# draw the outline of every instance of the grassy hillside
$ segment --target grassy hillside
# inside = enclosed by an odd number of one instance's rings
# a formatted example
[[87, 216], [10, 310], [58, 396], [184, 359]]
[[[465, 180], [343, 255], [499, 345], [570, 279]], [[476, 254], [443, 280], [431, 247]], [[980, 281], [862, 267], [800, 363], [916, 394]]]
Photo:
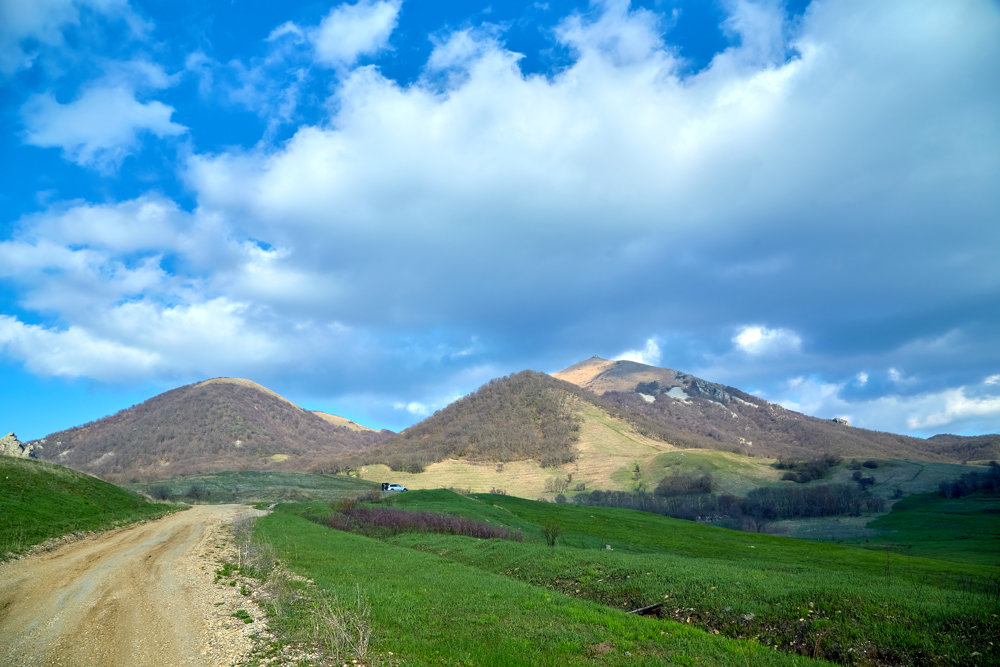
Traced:
[[0, 558], [20, 553], [48, 539], [74, 532], [98, 530], [143, 519], [159, 517], [171, 510], [168, 506], [150, 503], [140, 496], [88, 475], [46, 462], [0, 456]]
[[[315, 583], [315, 587], [297, 590], [298, 605], [269, 622], [283, 636], [321, 644], [329, 632], [322, 627], [323, 620], [339, 628], [347, 625], [365, 636], [361, 656], [366, 664], [571, 665], [607, 664], [756, 665], [803, 664], [803, 659], [774, 652], [759, 644], [719, 637], [692, 627], [621, 612], [596, 602], [567, 595], [501, 573], [407, 547], [326, 528], [281, 511], [258, 520], [258, 536], [274, 545], [286, 566]], [[454, 538], [460, 545], [471, 538]]]
[[[259, 534], [273, 543], [291, 568], [344, 599], [360, 593], [371, 605], [372, 650], [408, 663], [482, 663], [491, 655], [505, 664], [580, 663], [778, 664], [798, 656], [819, 657], [845, 664], [992, 664], [1000, 660], [999, 648], [989, 643], [1000, 633], [1000, 567], [953, 563], [841, 546], [742, 533], [632, 511], [542, 503], [496, 495], [461, 496], [445, 491], [400, 493], [387, 502], [398, 508], [454, 514], [522, 531], [523, 542], [410, 532], [385, 536], [381, 542], [304, 523], [286, 512], [318, 516], [331, 511], [321, 506], [296, 506], [262, 520]], [[661, 602], [660, 620], [639, 618], [621, 612]], [[546, 546], [545, 526], [560, 528], [555, 547]], [[336, 551], [336, 560], [322, 557]], [[748, 641], [724, 642], [723, 637]]]
[[[871, 537], [865, 538], [863, 546], [874, 549], [886, 549], [902, 553], [964, 563], [978, 563], [986, 565], [1000, 565], [1000, 498], [980, 493], [956, 499], [947, 499], [937, 494], [916, 495], [903, 499], [893, 507], [892, 512], [871, 522], [867, 526], [872, 532]], [[1000, 588], [1000, 578], [996, 584]]]

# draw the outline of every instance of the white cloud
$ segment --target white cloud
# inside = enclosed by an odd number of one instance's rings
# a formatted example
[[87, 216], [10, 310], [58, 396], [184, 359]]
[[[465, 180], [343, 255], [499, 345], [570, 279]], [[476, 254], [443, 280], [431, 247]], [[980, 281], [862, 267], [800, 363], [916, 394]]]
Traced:
[[[358, 60], [386, 49], [402, 8], [398, 1], [334, 6], [318, 27], [282, 23], [268, 37], [265, 57], [222, 64], [199, 52], [187, 58], [206, 95], [214, 91], [274, 122], [294, 123], [316, 59], [337, 69], [327, 115], [249, 148], [197, 154], [185, 165], [195, 212], [152, 197], [119, 204], [74, 206], [22, 221], [23, 235], [0, 246], [0, 270], [24, 286], [19, 298], [61, 324], [41, 332], [62, 337], [72, 331], [164, 359], [162, 367], [203, 368], [211, 359], [186, 360], [184, 324], [199, 332], [213, 316], [238, 343], [229, 351], [208, 334], [206, 349], [236, 364], [240, 357], [277, 369], [280, 349], [311, 372], [399, 362], [392, 345], [414, 339], [412, 357], [427, 365], [481, 364], [489, 352], [529, 344], [540, 360], [572, 339], [589, 352], [622, 349], [621, 331], [696, 331], [720, 361], [746, 371], [804, 375], [820, 353], [824, 340], [862, 348], [855, 334], [872, 325], [872, 298], [909, 323], [1000, 290], [991, 251], [1000, 241], [994, 173], [1000, 173], [994, 62], [1000, 61], [997, 12], [972, 3], [814, 3], [796, 26], [786, 25], [775, 3], [730, 2], [726, 28], [741, 41], [699, 72], [688, 75], [671, 45], [667, 17], [610, 0], [563, 21], [553, 33], [572, 61], [546, 75], [526, 75], [496, 27], [478, 25], [440, 39], [416, 82], [398, 82]], [[39, 114], [24, 114], [30, 142], [59, 148], [83, 164], [113, 164], [136, 149], [143, 133], [177, 136], [170, 108], [141, 96], [176, 80], [157, 66], [133, 60], [66, 105], [47, 94], [33, 99]], [[810, 387], [803, 379], [787, 399], [806, 410], [827, 408], [871, 425], [870, 402], [849, 402], [839, 385]], [[944, 336], [885, 359], [860, 351], [846, 368], [900, 368], [927, 377], [906, 355], [944, 359], [966, 340]], [[626, 357], [659, 365], [661, 337]], [[907, 398], [884, 403], [894, 423], [905, 429]], [[104, 333], [95, 306], [110, 308], [121, 334]], [[885, 374], [872, 372], [847, 382], [874, 392]], [[881, 330], [883, 351], [908, 335]], [[145, 318], [173, 333], [158, 337], [140, 325]]]
[[456, 68], [467, 68], [472, 64], [490, 53], [502, 50], [502, 46], [494, 35], [486, 31], [468, 28], [449, 33], [445, 39], [440, 40], [434, 39], [435, 44], [427, 63], [426, 68], [432, 71]]
[[810, 378], [799, 377], [788, 381], [785, 386], [772, 394], [761, 396], [787, 408], [809, 415], [824, 418], [843, 416], [849, 419], [853, 426], [892, 432], [928, 436], [943, 432], [984, 432], [990, 423], [1000, 419], [1000, 396], [985, 382], [980, 386], [970, 385], [942, 388], [910, 395], [892, 394], [862, 398], [849, 398], [844, 395], [845, 383], [832, 383]]
[[64, 46], [64, 29], [81, 24], [81, 17], [91, 14], [124, 20], [135, 34], [141, 34], [147, 26], [130, 10], [127, 0], [2, 0], [0, 4], [0, 75], [10, 75], [33, 64], [40, 48]]
[[968, 397], [964, 387], [947, 390], [936, 395], [929, 401], [925, 396], [918, 399], [921, 409], [907, 418], [907, 429], [922, 431], [939, 428], [971, 418], [1000, 415], [1000, 396], [976, 397]]
[[29, 369], [42, 375], [73, 378], [84, 377], [115, 381], [141, 379], [158, 370], [163, 361], [157, 354], [113, 341], [97, 338], [79, 327], [71, 327], [63, 331], [56, 331], [35, 325], [27, 325], [12, 317], [0, 314], [0, 349], [4, 349], [10, 356], [23, 361]]
[[658, 366], [661, 362], [662, 354], [658, 342], [655, 338], [651, 338], [646, 341], [644, 348], [640, 350], [633, 350], [627, 351], [615, 357], [616, 360], [626, 360], [654, 366]]
[[772, 329], [757, 325], [743, 327], [732, 340], [738, 349], [752, 355], [770, 356], [799, 353], [801, 347], [801, 337], [793, 331], [780, 328]]
[[360, 56], [373, 54], [385, 48], [388, 44], [389, 37], [395, 28], [402, 0], [360, 0], [354, 4], [342, 4], [332, 9], [322, 21], [312, 36], [317, 58], [321, 63], [331, 66], [349, 66], [354, 64]]
[[410, 414], [415, 416], [422, 417], [428, 416], [432, 413], [432, 409], [428, 406], [422, 403], [416, 401], [412, 401], [407, 403], [401, 402], [396, 402], [394, 405], [395, 409], [400, 410], [404, 410]]
[[662, 55], [661, 16], [646, 9], [631, 9], [629, 0], [601, 0], [595, 4], [600, 10], [596, 20], [589, 20], [577, 14], [566, 19], [557, 29], [557, 35], [562, 42], [576, 50], [585, 58], [597, 55], [608, 58], [617, 64], [632, 64]]
[[729, 16], [721, 23], [724, 30], [739, 40], [739, 45], [728, 50], [719, 56], [716, 65], [723, 61], [737, 58], [745, 64], [755, 66], [769, 66], [779, 64], [784, 60], [786, 48], [786, 36], [784, 32], [784, 10], [781, 3], [774, 0], [753, 1], [749, 0], [728, 0]]
[[271, 31], [265, 41], [271, 42], [278, 40], [286, 36], [291, 36], [296, 42], [304, 40], [306, 36], [304, 31], [295, 23], [291, 21], [287, 21]]
[[26, 128], [25, 142], [33, 146], [61, 148], [68, 159], [83, 166], [96, 166], [103, 169], [115, 167], [128, 155], [138, 148], [141, 133], [149, 132], [159, 137], [174, 136], [184, 133], [186, 128], [170, 120], [175, 109], [158, 101], [138, 102], [133, 90], [125, 86], [95, 86], [87, 89], [74, 101], [62, 105], [51, 93], [35, 95], [22, 107], [21, 115]]

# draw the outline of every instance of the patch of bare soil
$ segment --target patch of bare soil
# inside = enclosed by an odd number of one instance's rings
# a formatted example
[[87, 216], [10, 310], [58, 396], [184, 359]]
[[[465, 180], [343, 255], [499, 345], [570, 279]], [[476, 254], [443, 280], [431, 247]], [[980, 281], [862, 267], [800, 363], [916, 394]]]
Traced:
[[236, 516], [254, 511], [240, 505], [206, 505], [179, 512], [158, 520], [93, 536], [47, 552], [0, 565], [0, 665], [104, 665], [232, 665], [245, 659], [252, 647], [251, 634], [265, 630], [260, 622], [248, 624], [231, 614], [245, 608], [253, 618], [261, 614], [236, 588], [215, 583], [215, 572], [232, 539], [228, 526]]

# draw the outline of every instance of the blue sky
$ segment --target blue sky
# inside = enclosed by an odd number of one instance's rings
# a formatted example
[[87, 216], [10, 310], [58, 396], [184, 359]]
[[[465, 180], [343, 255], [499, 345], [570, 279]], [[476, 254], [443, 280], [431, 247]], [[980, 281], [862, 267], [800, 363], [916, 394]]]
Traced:
[[0, 387], [0, 430], [28, 440], [109, 414], [179, 385], [215, 376], [248, 377], [307, 407], [336, 413], [372, 426], [403, 429], [492, 378], [529, 368], [552, 372], [596, 354], [670, 367], [753, 392], [793, 409], [874, 429], [915, 434], [1000, 432], [1000, 8], [990, 0], [799, 2], [700, 0], [501, 2], [145, 2], [125, 0], [0, 0]]

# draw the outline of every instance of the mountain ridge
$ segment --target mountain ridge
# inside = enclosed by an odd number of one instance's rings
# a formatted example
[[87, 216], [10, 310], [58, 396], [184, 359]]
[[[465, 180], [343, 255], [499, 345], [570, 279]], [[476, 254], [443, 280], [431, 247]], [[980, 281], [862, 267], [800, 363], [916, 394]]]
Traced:
[[629, 466], [630, 447], [636, 447], [635, 461], [650, 461], [671, 450], [716, 450], [760, 459], [779, 458], [808, 459], [823, 456], [894, 458], [942, 462], [983, 461], [1000, 458], [1000, 435], [967, 436], [941, 435], [926, 439], [859, 429], [840, 422], [803, 415], [734, 388], [670, 369], [593, 357], [553, 374], [526, 371], [495, 379], [399, 434], [373, 430], [342, 417], [303, 409], [277, 393], [245, 378], [214, 378], [174, 389], [102, 419], [52, 434], [30, 443], [41, 458], [117, 481], [147, 480], [226, 470], [262, 470], [336, 472], [377, 463], [412, 472], [443, 462], [502, 468], [515, 462], [550, 470], [539, 479], [571, 464], [580, 472], [615, 465], [594, 478], [610, 479]]
[[877, 456], [951, 462], [996, 458], [1000, 453], [1000, 436], [936, 436], [926, 439], [854, 427], [838, 419], [823, 419], [798, 413], [732, 387], [707, 381], [686, 373], [625, 360], [614, 361], [593, 357], [551, 374], [594, 392], [643, 433], [680, 445], [728, 451], [750, 456], [806, 458], [823, 454], [846, 456]]

